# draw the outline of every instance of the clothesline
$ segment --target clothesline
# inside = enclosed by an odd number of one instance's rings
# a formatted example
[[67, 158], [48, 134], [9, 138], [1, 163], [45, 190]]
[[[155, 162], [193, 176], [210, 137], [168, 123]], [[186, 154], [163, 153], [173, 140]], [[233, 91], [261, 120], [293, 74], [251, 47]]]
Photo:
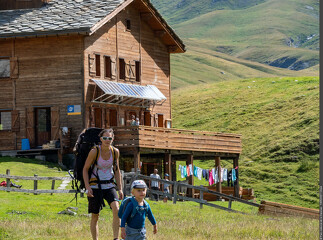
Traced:
[[190, 164], [188, 165], [179, 165], [179, 170], [182, 178], [185, 178], [194, 175], [192, 176], [198, 177], [199, 180], [205, 179], [209, 184], [210, 185], [216, 184], [216, 183], [225, 181], [228, 182], [228, 187], [229, 185], [233, 186], [237, 184], [238, 174], [238, 167], [229, 170], [225, 168], [220, 168], [221, 173], [220, 180], [219, 177], [219, 169], [218, 167], [210, 169], [203, 169], [194, 165]]

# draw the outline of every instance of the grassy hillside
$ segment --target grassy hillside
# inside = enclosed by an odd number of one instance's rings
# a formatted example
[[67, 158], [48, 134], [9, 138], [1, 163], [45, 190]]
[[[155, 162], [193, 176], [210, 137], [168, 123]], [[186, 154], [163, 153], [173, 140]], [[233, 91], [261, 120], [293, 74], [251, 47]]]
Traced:
[[[296, 218], [281, 218], [257, 214], [257, 208], [235, 202], [232, 203], [232, 208], [247, 214], [229, 213], [225, 211], [205, 206], [201, 210], [198, 203], [186, 202], [178, 202], [174, 206], [170, 201], [166, 204], [161, 201], [153, 202], [147, 199], [151, 207], [158, 224], [158, 235], [153, 235], [150, 222], [146, 219], [147, 239], [170, 240], [184, 240], [188, 239], [201, 240], [217, 238], [222, 239], [242, 239], [317, 239], [319, 235], [319, 220]], [[79, 239], [91, 239], [90, 230], [90, 217], [87, 213], [87, 198], [78, 198], [77, 215], [56, 214], [68, 207], [76, 207], [75, 201], [70, 202], [74, 194], [45, 194], [35, 195], [31, 194], [0, 191], [0, 239], [7, 240], [32, 240], [37, 239], [41, 240], [54, 239], [66, 240]], [[34, 160], [16, 158], [0, 157], [0, 173], [4, 175], [6, 167], [10, 169], [12, 175], [19, 175], [32, 176], [36, 173], [40, 176], [61, 176], [66, 174], [58, 166], [41, 164]], [[106, 207], [100, 214], [99, 227], [100, 239], [112, 239], [112, 211]], [[33, 185], [27, 186], [24, 182], [20, 181], [24, 188], [32, 189]], [[228, 202], [217, 202], [217, 204], [228, 207]], [[50, 189], [51, 181], [46, 181], [50, 183], [42, 189]]]
[[257, 198], [306, 206], [318, 207], [319, 199], [319, 109], [319, 77], [287, 77], [285, 78], [256, 78], [215, 83], [174, 90], [172, 94], [173, 126], [179, 128], [235, 133], [240, 133], [243, 137], [243, 150], [240, 160], [240, 176], [242, 187], [254, 187]]
[[156, 6], [159, 10], [171, 24], [179, 23], [196, 17], [212, 11], [218, 10], [231, 9], [231, 10], [238, 9], [242, 9], [250, 7], [256, 5], [260, 3], [265, 2], [265, 0], [201, 0], [197, 1], [193, 0], [165, 0], [161, 1], [157, 0], [151, 0], [154, 6]]
[[[319, 60], [319, 5], [317, 0], [294, 0], [282, 1], [278, 0], [256, 1], [245, 1], [241, 0], [219, 1], [205, 0], [201, 1], [183, 0], [171, 0], [159, 1], [153, 0], [152, 2], [186, 44], [187, 52], [183, 54], [173, 54], [171, 62], [173, 88], [201, 83], [209, 83], [222, 80], [239, 79], [255, 77], [292, 76], [317, 76]], [[288, 69], [294, 71], [286, 71]]]
[[235, 57], [213, 50], [205, 48], [203, 44], [200, 46], [190, 46], [186, 53], [173, 55], [171, 57], [171, 70], [172, 74], [171, 79], [171, 83], [172, 89], [203, 83], [212, 83], [216, 82], [257, 77], [297, 76], [314, 76], [318, 75], [318, 65], [311, 68], [298, 71], [274, 67], [252, 61], [242, 59]]

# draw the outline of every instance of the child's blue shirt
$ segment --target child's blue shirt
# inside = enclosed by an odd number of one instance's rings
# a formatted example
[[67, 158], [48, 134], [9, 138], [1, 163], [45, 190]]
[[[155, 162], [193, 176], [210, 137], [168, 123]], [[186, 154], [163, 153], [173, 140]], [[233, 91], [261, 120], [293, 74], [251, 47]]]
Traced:
[[126, 222], [128, 226], [135, 229], [140, 229], [145, 227], [145, 223], [146, 213], [148, 213], [148, 218], [153, 226], [154, 225], [156, 224], [156, 221], [149, 205], [147, 206], [146, 207], [148, 208], [146, 212], [145, 208], [145, 206], [137, 206], [137, 211], [134, 217], [132, 218], [131, 219], [131, 215], [133, 207], [133, 203], [131, 202], [129, 202], [126, 207], [121, 219], [121, 227], [125, 227]]

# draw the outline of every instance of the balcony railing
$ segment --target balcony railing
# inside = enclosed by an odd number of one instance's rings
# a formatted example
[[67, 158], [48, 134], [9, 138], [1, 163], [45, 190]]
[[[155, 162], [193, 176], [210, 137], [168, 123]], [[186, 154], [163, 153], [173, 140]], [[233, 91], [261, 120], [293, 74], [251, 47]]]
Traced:
[[241, 135], [239, 134], [235, 134], [211, 132], [167, 128], [163, 128], [144, 126], [128, 126], [124, 127], [115, 127], [115, 140], [114, 145], [119, 148], [137, 147], [144, 148], [158, 149], [181, 150], [189, 151], [210, 152], [231, 153], [236, 154], [240, 154], [242, 150]]

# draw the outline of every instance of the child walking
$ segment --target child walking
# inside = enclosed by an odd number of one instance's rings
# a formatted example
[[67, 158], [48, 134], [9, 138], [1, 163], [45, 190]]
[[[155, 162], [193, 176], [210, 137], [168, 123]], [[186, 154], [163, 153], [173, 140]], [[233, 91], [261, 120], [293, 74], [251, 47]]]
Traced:
[[[145, 221], [146, 215], [153, 226], [153, 233], [156, 234], [157, 232], [157, 224], [153, 214], [149, 205], [144, 199], [146, 195], [147, 187], [146, 183], [142, 180], [135, 180], [131, 186], [131, 192], [135, 201], [130, 201], [126, 206], [123, 214], [121, 220], [121, 237], [126, 240], [139, 240], [146, 239], [146, 234]], [[132, 215], [134, 206], [136, 209], [135, 214]]]

